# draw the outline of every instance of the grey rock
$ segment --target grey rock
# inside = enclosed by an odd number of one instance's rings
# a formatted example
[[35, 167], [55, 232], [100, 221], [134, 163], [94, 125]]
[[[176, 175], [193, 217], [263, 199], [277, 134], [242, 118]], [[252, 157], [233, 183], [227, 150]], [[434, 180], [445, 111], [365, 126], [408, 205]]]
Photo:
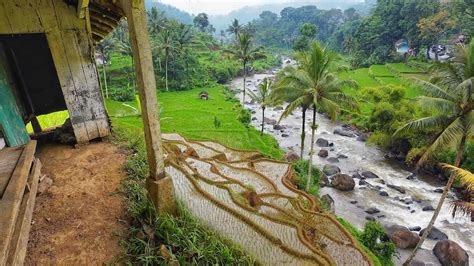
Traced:
[[422, 211], [434, 211], [435, 210], [434, 207], [433, 207], [430, 205], [426, 206], [425, 205], [422, 209]]
[[[441, 231], [437, 228], [435, 227], [434, 226], [430, 232], [427, 237], [428, 239], [437, 240], [447, 240], [448, 238], [448, 237], [445, 233]], [[420, 231], [419, 235], [422, 236], [426, 229], [426, 228]]]
[[352, 132], [344, 129], [335, 129], [333, 133], [337, 135], [345, 136], [346, 137], [353, 137], [357, 136]]
[[367, 184], [369, 183], [364, 180], [360, 180], [359, 182], [359, 186], [360, 186], [369, 185]]
[[334, 165], [329, 164], [325, 164], [323, 168], [323, 171], [326, 175], [331, 176], [337, 174], [341, 172], [340, 168]]
[[351, 200], [350, 203], [352, 204], [356, 204], [359, 202], [356, 200]]
[[328, 147], [329, 145], [329, 144], [328, 140], [322, 138], [318, 138], [316, 141], [316, 145], [318, 145], [320, 147]]
[[285, 160], [289, 162], [293, 162], [297, 161], [301, 159], [299, 155], [296, 152], [292, 151], [288, 151], [285, 155]]
[[334, 213], [335, 211], [335, 204], [334, 200], [330, 195], [326, 194], [321, 197], [321, 200], [326, 206], [331, 213]]
[[264, 123], [271, 125], [275, 125], [277, 124], [277, 120], [272, 119], [268, 118], [264, 118]]
[[362, 176], [366, 178], [379, 178], [379, 176], [374, 173], [370, 171], [365, 171], [361, 173]]
[[285, 127], [281, 125], [277, 124], [275, 125], [273, 125], [273, 129], [276, 130], [280, 130], [285, 129]]
[[384, 197], [388, 197], [389, 195], [387, 192], [383, 191], [382, 190], [379, 194], [379, 195]]
[[386, 186], [397, 191], [402, 194], [405, 194], [406, 192], [404, 188], [402, 187], [391, 184], [389, 184]]
[[352, 176], [352, 178], [363, 179], [361, 175], [360, 174], [356, 172], [356, 174], [355, 172]]
[[369, 136], [367, 135], [369, 134], [364, 134], [366, 133], [362, 134], [357, 137], [357, 141], [365, 142], [367, 141]]
[[339, 163], [339, 159], [338, 159], [334, 157], [331, 157], [327, 159], [328, 162], [333, 163]]
[[337, 158], [342, 159], [346, 159], [349, 157], [343, 154], [339, 154], [338, 153]]
[[409, 230], [412, 231], [420, 231], [421, 229], [421, 227], [419, 226], [415, 226], [413, 227], [409, 227]]
[[436, 188], [438, 189], [434, 189], [433, 192], [438, 193], [443, 193], [444, 190], [441, 188]]
[[375, 207], [371, 207], [365, 210], [365, 212], [369, 214], [375, 214], [381, 212]]
[[368, 215], [364, 217], [366, 218], [365, 219], [369, 221], [375, 221], [376, 220], [375, 217]]

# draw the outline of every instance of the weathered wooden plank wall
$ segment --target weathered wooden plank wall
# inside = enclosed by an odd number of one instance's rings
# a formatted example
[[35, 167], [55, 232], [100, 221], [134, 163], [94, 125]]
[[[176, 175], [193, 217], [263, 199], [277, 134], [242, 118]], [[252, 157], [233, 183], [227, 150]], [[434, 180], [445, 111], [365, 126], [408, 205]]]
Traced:
[[78, 18], [76, 8], [68, 5], [62, 0], [0, 0], [0, 34], [33, 33], [45, 33], [47, 38], [48, 42], [67, 106], [77, 141], [83, 143], [93, 139], [106, 136], [110, 133], [110, 129], [103, 100], [100, 89], [99, 80], [93, 59], [92, 46], [87, 30], [85, 18]]

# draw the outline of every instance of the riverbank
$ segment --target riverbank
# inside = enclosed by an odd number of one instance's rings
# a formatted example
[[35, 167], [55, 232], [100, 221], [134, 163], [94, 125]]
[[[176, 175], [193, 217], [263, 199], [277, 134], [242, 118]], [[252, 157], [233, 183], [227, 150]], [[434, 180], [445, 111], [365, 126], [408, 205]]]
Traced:
[[[335, 201], [336, 214], [346, 219], [361, 229], [367, 220], [377, 220], [387, 227], [394, 224], [416, 229], [427, 226], [433, 212], [433, 208], [438, 201], [441, 194], [439, 192], [443, 185], [435, 182], [427, 182], [425, 177], [414, 174], [384, 157], [385, 152], [375, 147], [369, 146], [359, 138], [355, 132], [343, 129], [341, 124], [332, 122], [323, 115], [317, 114], [318, 128], [315, 137], [327, 140], [329, 147], [317, 147], [316, 153], [323, 149], [329, 153], [327, 157], [314, 156], [313, 163], [322, 169], [326, 165], [332, 165], [338, 168], [340, 172], [354, 176], [355, 186], [353, 191], [345, 192], [329, 187], [321, 188], [320, 195], [329, 194]], [[277, 139], [280, 147], [287, 151], [293, 150], [298, 152], [300, 143], [301, 113], [297, 111], [277, 125], [277, 121], [282, 113], [281, 108], [266, 108], [265, 131]], [[469, 255], [473, 258], [474, 242], [472, 234], [474, 227], [467, 217], [451, 218], [450, 202], [454, 196], [451, 192], [450, 197], [444, 206], [435, 225], [440, 230], [446, 234], [449, 239], [455, 241], [467, 251]], [[244, 106], [252, 112], [252, 125], [259, 129], [262, 122], [261, 111], [257, 105], [247, 102]], [[266, 77], [273, 77], [275, 74], [257, 74], [247, 79], [247, 88], [253, 91], [258, 83]], [[306, 155], [310, 146], [310, 127], [307, 126], [305, 150]], [[436, 240], [427, 240], [422, 248], [430, 250], [435, 246]], [[231, 88], [240, 89], [242, 85], [242, 79], [236, 79], [230, 84]], [[379, 178], [365, 178], [360, 174], [367, 171], [374, 173]], [[408, 251], [400, 250], [399, 263], [407, 256]], [[345, 136], [334, 134], [335, 130], [349, 133]], [[311, 118], [307, 118], [306, 124], [310, 123]]]

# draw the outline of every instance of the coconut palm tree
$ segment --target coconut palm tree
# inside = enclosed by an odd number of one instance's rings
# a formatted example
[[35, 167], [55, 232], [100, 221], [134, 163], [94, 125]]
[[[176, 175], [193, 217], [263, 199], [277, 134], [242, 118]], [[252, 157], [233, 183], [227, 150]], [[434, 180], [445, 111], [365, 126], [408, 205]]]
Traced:
[[290, 104], [290, 109], [293, 109], [309, 101], [313, 110], [311, 130], [311, 142], [308, 174], [306, 186], [306, 190], [310, 190], [312, 171], [312, 160], [314, 152], [314, 142], [316, 127], [316, 115], [317, 111], [327, 112], [334, 121], [342, 109], [351, 110], [358, 110], [355, 99], [343, 92], [341, 87], [348, 86], [357, 86], [356, 82], [349, 80], [339, 80], [333, 71], [334, 65], [335, 54], [327, 49], [322, 47], [316, 42], [312, 42], [308, 51], [299, 52], [295, 55], [298, 62], [297, 68], [290, 66], [287, 70], [286, 74], [282, 76], [278, 86], [281, 88], [285, 88], [290, 91], [301, 91], [301, 95]]
[[300, 150], [300, 158], [303, 158], [304, 153], [305, 141], [306, 111], [311, 107], [312, 99], [309, 94], [305, 94], [305, 89], [302, 87], [293, 87], [292, 89], [288, 89], [284, 82], [281, 81], [284, 77], [292, 74], [296, 69], [292, 67], [287, 67], [281, 71], [277, 75], [277, 85], [272, 89], [272, 93], [271, 97], [273, 100], [274, 104], [278, 104], [282, 102], [286, 102], [290, 104], [288, 104], [283, 112], [280, 117], [279, 122], [283, 119], [287, 117], [297, 109], [301, 107], [302, 117], [301, 135]]
[[[454, 164], [455, 168], [460, 166], [466, 141], [474, 135], [474, 100], [474, 41], [471, 41], [468, 47], [462, 46], [458, 47], [455, 57], [451, 62], [443, 63], [437, 63], [439, 68], [436, 74], [429, 82], [420, 80], [417, 80], [426, 95], [418, 98], [421, 107], [433, 113], [434, 115], [415, 120], [408, 123], [396, 131], [394, 135], [399, 135], [410, 132], [415, 132], [427, 130], [434, 130], [437, 134], [417, 164], [422, 165], [436, 151], [438, 151], [456, 146], [456, 158]], [[456, 177], [452, 173], [446, 185], [430, 222], [422, 237], [410, 256], [403, 265], [408, 265], [414, 257], [430, 232], [434, 224], [449, 191]]]
[[159, 34], [158, 38], [155, 42], [154, 46], [152, 47], [152, 51], [158, 54], [162, 54], [164, 56], [165, 62], [165, 87], [166, 91], [169, 91], [168, 82], [168, 71], [169, 59], [175, 55], [178, 51], [180, 43], [177, 42], [173, 37], [171, 32], [169, 29], [165, 29]]
[[259, 104], [262, 110], [262, 119], [261, 134], [262, 136], [264, 131], [265, 117], [265, 111], [266, 107], [270, 105], [272, 102], [270, 96], [272, 84], [272, 80], [267, 78], [264, 78], [262, 82], [258, 88], [257, 93], [255, 93], [251, 91], [249, 91], [249, 95], [252, 100]]
[[226, 31], [237, 36], [239, 32], [241, 32], [243, 28], [243, 25], [239, 24], [239, 21], [236, 19], [234, 19], [230, 25], [228, 27]]
[[245, 102], [246, 91], [246, 87], [247, 67], [254, 61], [260, 59], [265, 58], [265, 54], [262, 46], [256, 47], [254, 46], [252, 38], [250, 34], [244, 31], [238, 33], [237, 36], [236, 42], [233, 49], [227, 49], [223, 51], [233, 56], [233, 57], [241, 62], [243, 69], [243, 93], [242, 106]]

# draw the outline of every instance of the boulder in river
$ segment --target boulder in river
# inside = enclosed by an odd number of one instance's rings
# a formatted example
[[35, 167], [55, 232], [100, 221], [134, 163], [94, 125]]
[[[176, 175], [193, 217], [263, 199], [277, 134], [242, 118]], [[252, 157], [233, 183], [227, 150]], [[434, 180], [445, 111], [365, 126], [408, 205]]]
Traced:
[[277, 124], [277, 121], [273, 119], [268, 118], [264, 118], [264, 121], [266, 124], [275, 125]]
[[365, 210], [365, 212], [369, 214], [375, 214], [381, 212], [375, 207], [371, 207]]
[[352, 132], [348, 130], [342, 129], [338, 128], [340, 129], [335, 129], [333, 132], [334, 134], [343, 136], [348, 137], [355, 137], [356, 135]]
[[407, 228], [403, 226], [396, 225], [392, 225], [386, 228], [386, 234], [389, 239], [399, 248], [403, 249], [407, 249], [414, 248], [418, 243], [420, 239], [420, 238], [417, 234], [412, 232]]
[[438, 193], [443, 193], [444, 190], [441, 188], [436, 188], [438, 189], [434, 189], [433, 192]]
[[[448, 236], [437, 228], [435, 227], [434, 226], [430, 232], [427, 237], [428, 239], [437, 240], [447, 240], [448, 238]], [[426, 229], [426, 228], [420, 231], [419, 235], [422, 236]]]
[[321, 197], [321, 200], [325, 205], [330, 212], [333, 213], [335, 212], [335, 204], [334, 200], [330, 195], [326, 194]]
[[370, 184], [369, 183], [362, 179], [362, 180], [359, 181], [359, 186], [362, 186]]
[[343, 154], [338, 154], [337, 157], [339, 159], [346, 159], [349, 157]]
[[318, 145], [320, 147], [328, 147], [329, 145], [329, 144], [328, 140], [327, 140], [323, 138], [318, 138], [316, 141], [316, 145]]
[[363, 179], [359, 173], [357, 172], [353, 174], [352, 177], [352, 178]]
[[340, 168], [334, 165], [329, 164], [325, 164], [323, 168], [323, 173], [324, 173], [329, 176], [336, 175], [334, 174], [339, 174], [341, 172]]
[[422, 209], [422, 211], [434, 211], [435, 210], [434, 207], [430, 206], [432, 205], [426, 205], [428, 206], [424, 206]]
[[319, 180], [319, 184], [321, 188], [322, 187], [329, 186], [330, 184], [330, 182], [326, 174], [323, 173], [322, 172]]
[[326, 158], [328, 155], [328, 151], [324, 149], [321, 149], [318, 154], [319, 157]]
[[376, 220], [375, 217], [371, 216], [372, 215], [367, 215], [365, 218], [366, 220], [371, 221], [375, 221]]
[[434, 254], [442, 265], [463, 266], [469, 266], [469, 257], [466, 251], [460, 246], [456, 242], [449, 240], [443, 240], [438, 242], [437, 242], [433, 249]]
[[379, 195], [384, 197], [388, 197], [390, 195], [385, 191], [381, 191], [379, 194]]
[[441, 265], [431, 250], [424, 249], [420, 248], [422, 249], [419, 249], [414, 258], [410, 264], [410, 266], [436, 266]]
[[258, 119], [256, 117], [252, 117], [251, 119], [252, 121], [256, 121]]
[[365, 171], [361, 173], [362, 176], [369, 179], [374, 178], [379, 178], [379, 176], [374, 173], [370, 171]]
[[388, 187], [397, 191], [402, 194], [405, 194], [406, 192], [404, 188], [402, 187], [391, 184], [387, 184], [387, 188]]
[[335, 157], [331, 157], [326, 160], [330, 163], [339, 163], [339, 159], [338, 159]]
[[357, 137], [357, 140], [362, 142], [366, 142], [368, 138], [368, 134], [364, 133], [360, 135]]
[[410, 227], [409, 230], [412, 231], [420, 231], [421, 229], [421, 227], [419, 226], [412, 226], [414, 227]]
[[281, 136], [285, 138], [290, 136], [288, 135], [290, 134], [286, 134], [285, 133], [281, 135]]
[[332, 177], [332, 181], [331, 183], [332, 187], [333, 187], [341, 191], [351, 191], [354, 189], [355, 185], [355, 183], [351, 176], [344, 174], [337, 174]]
[[285, 129], [285, 127], [281, 125], [277, 124], [275, 125], [273, 125], [273, 129], [276, 130], [280, 130]]
[[285, 160], [289, 162], [293, 162], [297, 161], [301, 159], [299, 155], [296, 152], [292, 151], [288, 151], [285, 155]]

